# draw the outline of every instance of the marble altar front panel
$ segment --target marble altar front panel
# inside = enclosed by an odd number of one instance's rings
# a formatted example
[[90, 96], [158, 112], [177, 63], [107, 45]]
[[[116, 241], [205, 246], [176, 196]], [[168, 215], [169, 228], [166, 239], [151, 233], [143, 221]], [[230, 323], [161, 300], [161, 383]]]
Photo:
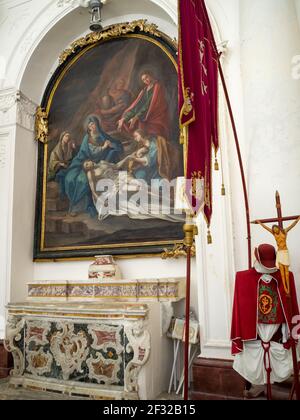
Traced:
[[138, 399], [138, 386], [137, 381], [139, 370], [147, 362], [150, 351], [150, 336], [145, 326], [148, 309], [145, 305], [124, 305], [120, 304], [108, 305], [85, 304], [87, 305], [63, 304], [46, 305], [40, 304], [24, 303], [9, 306], [6, 339], [6, 346], [8, 351], [12, 352], [14, 359], [14, 369], [12, 373], [11, 383], [45, 390], [65, 392], [97, 397], [123, 399]]

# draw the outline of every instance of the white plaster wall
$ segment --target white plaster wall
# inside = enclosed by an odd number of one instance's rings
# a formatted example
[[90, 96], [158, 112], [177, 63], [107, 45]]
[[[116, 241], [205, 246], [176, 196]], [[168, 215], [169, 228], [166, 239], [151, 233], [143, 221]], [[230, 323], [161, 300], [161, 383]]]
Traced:
[[[299, 30], [300, 0], [242, 0], [230, 2], [222, 2], [224, 16], [218, 21], [223, 39], [229, 40], [229, 47], [224, 60], [224, 68], [239, 135], [249, 193], [251, 219], [271, 217], [276, 215], [275, 202], [275, 191], [280, 190], [284, 215], [299, 214], [300, 206], [299, 182], [300, 160], [299, 123], [300, 103], [300, 79], [293, 79], [292, 62], [300, 53], [300, 37]], [[223, 265], [224, 251], [219, 248], [222, 237], [218, 237], [219, 243], [207, 248], [202, 239], [203, 253], [198, 255], [201, 262], [198, 273], [200, 279], [199, 294], [199, 306], [202, 331], [202, 357], [231, 357], [227, 340], [230, 328], [230, 317], [224, 316], [228, 299], [224, 302], [226, 293], [232, 296], [234, 278], [221, 278], [220, 261]], [[247, 269], [246, 230], [243, 199], [234, 145], [227, 116], [223, 122], [228, 127], [225, 131], [227, 138], [223, 139], [223, 150], [226, 142], [228, 148], [231, 204], [233, 221], [234, 266], [236, 271]], [[290, 233], [289, 244], [292, 260], [292, 267], [299, 285], [300, 267], [298, 255], [299, 227]], [[252, 230], [252, 248], [261, 243], [275, 243], [269, 234], [254, 226]], [[219, 16], [217, 3], [208, 0], [215, 18]], [[201, 265], [209, 265], [201, 276]], [[224, 293], [222, 297], [217, 291], [220, 287]], [[230, 254], [226, 261], [230, 266]], [[214, 215], [220, 214], [218, 208]]]
[[12, 254], [10, 299], [13, 301], [22, 301], [26, 295], [26, 282], [34, 277], [34, 268], [32, 260], [34, 229], [35, 197], [37, 168], [36, 167], [37, 147], [36, 143], [32, 140], [33, 133], [30, 131], [18, 126], [16, 132], [14, 171], [14, 190], [13, 213], [13, 226], [12, 245], [11, 250]]
[[[300, 31], [297, 11], [298, 1], [288, 0], [250, 0], [243, 0], [241, 11], [241, 27], [242, 63], [244, 99], [244, 109], [247, 144], [248, 173], [250, 205], [253, 219], [262, 218], [268, 218], [276, 216], [275, 202], [275, 191], [278, 190], [281, 194], [284, 215], [297, 215], [300, 211], [300, 89], [300, 80], [292, 79], [292, 61], [294, 56], [300, 54]], [[292, 259], [292, 268], [295, 273], [299, 283], [300, 274], [299, 243], [300, 232], [299, 227], [290, 233], [289, 243]], [[253, 230], [253, 246], [263, 242], [274, 243], [270, 235], [255, 226]]]
[[0, 132], [0, 193], [9, 199], [0, 199], [0, 218], [1, 222], [0, 231], [0, 280], [0, 338], [4, 338], [5, 324], [5, 306], [10, 298], [10, 266], [9, 262], [11, 257], [11, 240], [9, 239], [11, 236], [11, 227], [12, 219], [10, 215], [12, 211], [11, 200], [12, 190], [13, 158], [12, 160], [15, 132], [13, 127], [7, 126], [9, 127], [1, 127]]

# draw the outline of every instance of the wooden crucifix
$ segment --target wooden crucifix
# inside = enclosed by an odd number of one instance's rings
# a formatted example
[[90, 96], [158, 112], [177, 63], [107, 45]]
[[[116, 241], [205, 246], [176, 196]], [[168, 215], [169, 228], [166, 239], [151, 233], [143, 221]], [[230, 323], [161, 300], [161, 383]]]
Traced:
[[[278, 217], [272, 219], [258, 220], [251, 223], [262, 225], [261, 226], [274, 236], [278, 247], [276, 264], [278, 269], [280, 269], [282, 279], [285, 291], [288, 296], [290, 296], [290, 289], [289, 272], [290, 262], [289, 251], [287, 245], [287, 237], [289, 232], [297, 225], [300, 220], [300, 215], [297, 216], [283, 217], [282, 212], [281, 202], [279, 193], [277, 190], [276, 195], [276, 205]], [[287, 221], [295, 221], [288, 227], [284, 229], [283, 223]], [[266, 224], [270, 224], [270, 222], [274, 224], [271, 230]], [[278, 223], [277, 226], [273, 223]]]
[[[289, 330], [292, 331], [292, 320], [293, 314], [290, 287], [290, 278], [289, 273], [290, 261], [289, 252], [287, 244], [287, 237], [289, 232], [297, 225], [300, 220], [300, 215], [294, 216], [283, 217], [280, 196], [278, 190], [276, 193], [276, 198], [277, 218], [266, 219], [262, 220], [257, 220], [251, 223], [260, 225], [274, 236], [278, 247], [276, 265], [280, 271], [284, 287], [287, 297], [289, 313]], [[292, 400], [294, 392], [296, 393], [297, 400], [300, 400], [299, 368], [298, 362], [296, 341], [291, 335], [292, 350], [294, 370], [294, 383], [291, 398]], [[284, 223], [289, 221], [294, 221], [288, 228], [284, 228]], [[266, 225], [270, 224], [273, 223], [272, 229]]]

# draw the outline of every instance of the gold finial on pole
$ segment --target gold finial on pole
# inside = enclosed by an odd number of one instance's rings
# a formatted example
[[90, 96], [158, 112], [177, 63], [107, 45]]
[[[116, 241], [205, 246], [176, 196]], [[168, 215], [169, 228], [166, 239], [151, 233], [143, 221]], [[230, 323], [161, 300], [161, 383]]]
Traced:
[[207, 236], [207, 241], [208, 245], [211, 245], [213, 241], [212, 238], [211, 232], [209, 228]]
[[214, 167], [215, 171], [219, 171], [219, 165], [217, 157], [215, 159], [215, 163]]
[[221, 193], [222, 196], [226, 196], [226, 191], [225, 186], [226, 185], [222, 184]]

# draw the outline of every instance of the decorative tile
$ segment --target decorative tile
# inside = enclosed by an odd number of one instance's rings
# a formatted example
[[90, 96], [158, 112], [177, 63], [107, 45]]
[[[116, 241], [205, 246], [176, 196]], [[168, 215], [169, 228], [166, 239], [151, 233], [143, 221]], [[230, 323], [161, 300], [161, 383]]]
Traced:
[[71, 281], [64, 284], [49, 284], [51, 282], [31, 284], [28, 285], [28, 296], [31, 301], [38, 300], [61, 300], [91, 301], [108, 300], [122, 300], [126, 301], [131, 300], [142, 301], [153, 301], [162, 300], [179, 301], [185, 296], [185, 279], [182, 278], [161, 280], [113, 280], [102, 278], [100, 282], [98, 277], [97, 280], [90, 279], [89, 281], [73, 282]]

